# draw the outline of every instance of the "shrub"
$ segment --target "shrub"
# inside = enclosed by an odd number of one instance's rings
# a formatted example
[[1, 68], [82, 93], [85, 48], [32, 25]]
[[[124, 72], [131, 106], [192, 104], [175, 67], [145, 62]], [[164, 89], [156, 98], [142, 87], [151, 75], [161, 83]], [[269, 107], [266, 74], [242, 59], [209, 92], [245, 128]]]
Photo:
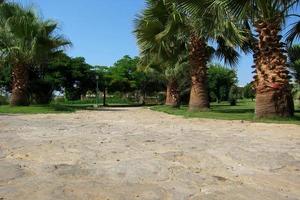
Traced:
[[9, 103], [9, 102], [8, 98], [4, 96], [0, 96], [0, 105], [8, 105]]
[[230, 88], [229, 97], [229, 101], [231, 106], [236, 106], [239, 92], [238, 87], [235, 85], [234, 85]]

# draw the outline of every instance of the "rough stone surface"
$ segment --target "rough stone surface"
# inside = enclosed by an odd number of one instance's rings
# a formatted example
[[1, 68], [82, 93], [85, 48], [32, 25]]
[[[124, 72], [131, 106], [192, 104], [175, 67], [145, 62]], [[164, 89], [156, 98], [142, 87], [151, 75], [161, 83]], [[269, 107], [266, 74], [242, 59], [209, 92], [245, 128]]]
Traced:
[[74, 200], [195, 200], [201, 199], [224, 200], [295, 200], [300, 199], [300, 126], [293, 125], [261, 124], [245, 122], [196, 119], [186, 119], [152, 111], [142, 108], [124, 108], [90, 112], [84, 111], [71, 114], [27, 115], [0, 115], [0, 200], [55, 200], [59, 199]]

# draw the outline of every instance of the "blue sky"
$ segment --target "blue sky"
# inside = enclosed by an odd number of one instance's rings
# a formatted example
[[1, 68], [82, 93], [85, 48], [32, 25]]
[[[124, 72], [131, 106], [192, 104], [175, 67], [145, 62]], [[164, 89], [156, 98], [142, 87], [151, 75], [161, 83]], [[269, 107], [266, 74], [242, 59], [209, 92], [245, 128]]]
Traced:
[[[110, 66], [116, 61], [125, 55], [135, 56], [138, 55], [138, 49], [135, 38], [133, 33], [134, 23], [133, 21], [135, 17], [144, 7], [144, 0], [70, 0], [12, 0], [27, 6], [34, 6], [45, 19], [49, 18], [54, 19], [59, 22], [61, 31], [66, 37], [72, 41], [73, 47], [67, 51], [70, 56], [80, 56], [85, 57], [88, 63], [94, 65], [103, 65]], [[252, 63], [253, 63], [251, 54], [248, 56], [242, 55], [237, 68], [238, 76], [240, 85], [244, 85], [252, 80], [251, 67]]]
[[78, 0], [13, 0], [22, 4], [36, 7], [44, 18], [52, 18], [59, 22], [62, 33], [73, 42], [73, 47], [67, 51], [72, 56], [81, 56], [85, 57], [88, 63], [95, 65], [111, 65], [118, 59], [127, 54], [133, 56], [138, 55], [138, 51], [133, 33], [132, 33], [134, 25], [133, 21], [136, 15], [144, 6], [144, 0]]

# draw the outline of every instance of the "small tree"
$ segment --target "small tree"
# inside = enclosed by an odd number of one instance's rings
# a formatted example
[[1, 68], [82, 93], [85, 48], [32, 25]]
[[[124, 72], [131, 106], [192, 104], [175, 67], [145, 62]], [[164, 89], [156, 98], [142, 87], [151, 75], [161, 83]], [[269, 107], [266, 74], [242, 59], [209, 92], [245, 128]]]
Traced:
[[218, 64], [211, 64], [208, 70], [208, 83], [210, 94], [210, 98], [212, 99], [217, 98], [215, 99], [219, 102], [228, 100], [228, 95], [232, 86], [237, 82], [237, 77], [235, 71], [232, 69], [230, 69]]
[[239, 93], [239, 90], [237, 86], [235, 85], [234, 85], [230, 88], [229, 97], [229, 101], [231, 106], [236, 106]]
[[248, 83], [244, 88], [243, 94], [244, 92], [244, 98], [251, 99], [253, 102], [253, 100], [255, 97], [255, 91], [253, 87], [253, 84], [252, 83]]

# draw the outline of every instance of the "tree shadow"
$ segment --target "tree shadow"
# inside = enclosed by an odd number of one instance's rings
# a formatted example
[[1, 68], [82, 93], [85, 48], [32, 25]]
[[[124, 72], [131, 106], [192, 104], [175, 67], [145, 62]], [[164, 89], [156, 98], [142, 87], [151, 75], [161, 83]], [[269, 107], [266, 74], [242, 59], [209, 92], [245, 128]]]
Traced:
[[83, 110], [98, 112], [119, 112], [128, 111], [128, 109], [124, 108], [125, 109], [120, 109], [113, 107], [115, 108], [104, 107], [100, 107], [102, 108], [88, 108]]
[[230, 113], [234, 114], [238, 114], [249, 113], [253, 114], [255, 111], [254, 109], [235, 109], [219, 110], [214, 110], [213, 108], [213, 112], [222, 113], [227, 113], [231, 114]]
[[104, 107], [113, 108], [126, 108], [129, 107], [127, 108], [134, 107], [142, 107], [145, 105], [141, 104], [111, 104], [109, 105], [109, 104]]

